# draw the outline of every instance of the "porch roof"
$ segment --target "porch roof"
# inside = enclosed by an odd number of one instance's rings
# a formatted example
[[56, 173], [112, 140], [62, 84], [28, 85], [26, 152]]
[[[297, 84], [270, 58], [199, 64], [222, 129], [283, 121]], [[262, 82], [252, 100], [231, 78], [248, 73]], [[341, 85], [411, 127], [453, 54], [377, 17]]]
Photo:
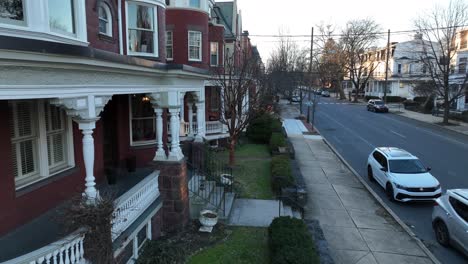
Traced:
[[[14, 230], [0, 238], [0, 262], [6, 261], [26, 254], [50, 244], [66, 236], [65, 230], [58, 220], [61, 212], [68, 202], [65, 202], [60, 205], [50, 210], [28, 223]], [[129, 190], [153, 172], [154, 170], [150, 168], [142, 168], [130, 173], [121, 173], [115, 185], [101, 184], [98, 187], [101, 193], [112, 193], [119, 197]], [[157, 199], [150, 207], [154, 210], [154, 208], [160, 207], [161, 199]]]

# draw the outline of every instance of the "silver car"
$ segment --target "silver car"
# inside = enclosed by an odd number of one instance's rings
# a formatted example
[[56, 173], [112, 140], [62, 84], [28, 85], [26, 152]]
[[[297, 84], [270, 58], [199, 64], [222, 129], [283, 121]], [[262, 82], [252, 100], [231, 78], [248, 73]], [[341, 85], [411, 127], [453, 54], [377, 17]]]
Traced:
[[433, 209], [432, 218], [433, 229], [434, 229], [437, 241], [444, 246], [453, 246], [459, 249], [468, 257], [468, 189], [452, 189], [447, 191], [445, 194], [436, 200], [436, 204]]

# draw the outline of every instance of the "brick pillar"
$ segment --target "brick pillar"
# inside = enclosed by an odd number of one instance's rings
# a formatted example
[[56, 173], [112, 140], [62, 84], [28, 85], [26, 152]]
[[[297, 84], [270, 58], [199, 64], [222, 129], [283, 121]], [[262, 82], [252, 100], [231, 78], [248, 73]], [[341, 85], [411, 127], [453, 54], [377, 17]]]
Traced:
[[187, 226], [189, 219], [189, 206], [188, 183], [187, 168], [185, 160], [176, 162], [158, 161], [152, 163], [155, 169], [160, 171], [159, 180], [159, 188], [161, 196], [163, 200], [162, 215], [162, 232], [174, 232], [183, 229]]

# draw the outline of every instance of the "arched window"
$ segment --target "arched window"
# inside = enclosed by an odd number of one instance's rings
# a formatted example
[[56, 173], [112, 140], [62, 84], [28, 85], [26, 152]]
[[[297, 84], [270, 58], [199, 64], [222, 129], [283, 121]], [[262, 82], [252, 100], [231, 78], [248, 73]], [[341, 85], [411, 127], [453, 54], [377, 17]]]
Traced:
[[99, 25], [99, 33], [109, 36], [112, 36], [112, 15], [110, 9], [108, 5], [102, 2], [101, 2], [98, 7]]

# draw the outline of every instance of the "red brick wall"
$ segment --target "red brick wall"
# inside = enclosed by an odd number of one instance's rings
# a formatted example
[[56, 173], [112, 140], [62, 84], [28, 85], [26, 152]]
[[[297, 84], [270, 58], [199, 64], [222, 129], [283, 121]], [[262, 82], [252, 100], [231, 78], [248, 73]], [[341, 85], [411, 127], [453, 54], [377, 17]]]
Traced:
[[[208, 30], [208, 14], [199, 11], [179, 9], [166, 9], [166, 30], [173, 30], [173, 42], [174, 58], [173, 63], [190, 65], [198, 68], [209, 69], [209, 53]], [[188, 61], [188, 30], [198, 31], [202, 32], [202, 61], [198, 62]]]
[[[224, 50], [224, 27], [222, 26], [210, 25], [209, 28], [209, 42], [218, 42], [218, 65], [222, 65], [223, 64]], [[222, 67], [215, 67], [215, 70], [220, 68]]]
[[[42, 187], [20, 195], [15, 190], [15, 182], [13, 174], [13, 166], [11, 156], [11, 149], [10, 132], [8, 126], [0, 128], [0, 167], [2, 171], [0, 175], [0, 235], [4, 234], [11, 230], [28, 222], [45, 212], [84, 190], [85, 186], [85, 172], [82, 153], [82, 134], [75, 122], [73, 125], [73, 134], [75, 161], [76, 165], [73, 173], [60, 178], [60, 176], [51, 178], [56, 180]], [[99, 121], [94, 133], [96, 150], [95, 155], [95, 168], [94, 172], [96, 179], [98, 184], [104, 180], [103, 165], [103, 153], [100, 147], [102, 143], [101, 139], [102, 127]], [[0, 102], [0, 120], [8, 120], [9, 116], [8, 106], [8, 102], [4, 100]]]
[[104, 36], [106, 35], [99, 34], [99, 24], [97, 4], [98, 0], [87, 0], [86, 3], [86, 14], [87, 24], [88, 40], [91, 46], [95, 48], [117, 53], [119, 53], [119, 43], [118, 20], [118, 7], [117, 0], [100, 0], [98, 1], [102, 1], [108, 5], [112, 14], [112, 25], [113, 29], [112, 33], [112, 37]]

